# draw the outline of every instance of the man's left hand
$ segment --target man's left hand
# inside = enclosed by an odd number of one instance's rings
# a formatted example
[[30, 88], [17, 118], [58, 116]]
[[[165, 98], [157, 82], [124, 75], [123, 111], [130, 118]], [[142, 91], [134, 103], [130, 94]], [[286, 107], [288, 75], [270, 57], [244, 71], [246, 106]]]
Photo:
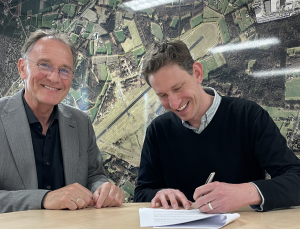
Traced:
[[[208, 184], [198, 187], [195, 191], [193, 196], [195, 200], [194, 208], [198, 208], [202, 212], [206, 212], [210, 214], [213, 213], [222, 213], [226, 212], [235, 211], [240, 208], [247, 205], [257, 205], [261, 204], [262, 200], [260, 195], [256, 187], [251, 183], [236, 184], [232, 184], [217, 182], [213, 182]], [[209, 204], [210, 203], [213, 210], [210, 209]]]
[[124, 198], [124, 196], [120, 189], [116, 186], [108, 182], [104, 183], [95, 191], [93, 195], [93, 199], [95, 203], [95, 207], [99, 209], [102, 207], [114, 207], [114, 206], [118, 207], [122, 205]]

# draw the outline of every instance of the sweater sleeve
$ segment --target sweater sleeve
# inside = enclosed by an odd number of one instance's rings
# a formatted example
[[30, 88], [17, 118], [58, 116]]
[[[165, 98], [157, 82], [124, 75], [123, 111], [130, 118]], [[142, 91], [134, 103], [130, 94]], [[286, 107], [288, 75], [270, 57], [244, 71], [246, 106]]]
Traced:
[[279, 208], [300, 205], [300, 161], [290, 149], [288, 148], [286, 140], [281, 134], [278, 128], [267, 112], [262, 109], [261, 110], [256, 117], [253, 123], [251, 133], [251, 143], [257, 160], [261, 168], [264, 168], [270, 175], [272, 179], [266, 180], [258, 180], [253, 182], [260, 190], [265, 199], [263, 211], [267, 211], [275, 208]]
[[135, 188], [134, 197], [134, 202], [150, 202], [154, 197], [158, 191], [165, 187], [165, 184], [161, 170], [161, 166], [158, 147], [157, 137], [153, 127], [153, 122], [147, 130], [145, 139], [141, 155], [140, 167], [139, 170], [137, 184]]

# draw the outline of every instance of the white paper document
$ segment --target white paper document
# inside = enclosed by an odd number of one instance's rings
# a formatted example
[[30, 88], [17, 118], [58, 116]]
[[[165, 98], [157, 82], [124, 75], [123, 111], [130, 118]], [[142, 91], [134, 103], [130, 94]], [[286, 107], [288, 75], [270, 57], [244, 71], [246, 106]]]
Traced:
[[241, 216], [237, 213], [230, 214], [210, 214], [200, 213], [199, 209], [187, 210], [177, 210], [169, 209], [167, 210], [163, 209], [143, 208], [139, 209], [140, 222], [140, 226], [143, 227], [166, 228], [220, 228], [228, 224]]

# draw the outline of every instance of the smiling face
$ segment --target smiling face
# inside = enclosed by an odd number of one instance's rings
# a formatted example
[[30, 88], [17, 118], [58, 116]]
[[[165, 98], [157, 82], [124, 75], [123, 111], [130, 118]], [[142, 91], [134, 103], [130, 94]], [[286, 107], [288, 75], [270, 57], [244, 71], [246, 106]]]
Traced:
[[203, 116], [207, 109], [206, 108], [207, 101], [210, 100], [209, 96], [203, 90], [201, 85], [203, 78], [203, 74], [202, 65], [196, 61], [193, 65], [193, 75], [190, 75], [187, 71], [183, 70], [176, 64], [168, 65], [163, 67], [153, 74], [149, 75], [149, 82], [153, 89], [160, 99], [162, 106], [176, 114], [179, 118], [187, 122], [196, 128], [199, 128], [201, 121], [202, 116]]
[[38, 109], [44, 107], [54, 108], [53, 106], [61, 102], [67, 95], [71, 86], [73, 76], [69, 79], [61, 79], [56, 69], [49, 75], [42, 74], [39, 70], [37, 64], [33, 62], [50, 64], [55, 68], [66, 68], [73, 69], [73, 62], [72, 53], [69, 47], [62, 42], [45, 37], [38, 40], [34, 45], [31, 51], [27, 56], [31, 61], [24, 59], [20, 59], [18, 65], [19, 73], [25, 84], [25, 94], [24, 96], [31, 109]]

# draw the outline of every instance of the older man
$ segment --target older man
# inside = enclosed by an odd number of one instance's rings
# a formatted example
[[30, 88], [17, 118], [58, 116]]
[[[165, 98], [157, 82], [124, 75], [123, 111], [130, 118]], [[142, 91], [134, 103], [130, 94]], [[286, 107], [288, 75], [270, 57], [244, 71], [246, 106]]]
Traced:
[[[171, 111], [156, 118], [148, 128], [142, 152], [139, 174], [134, 198], [135, 202], [151, 201], [154, 208], [158, 202], [167, 209], [171, 203], [171, 207], [178, 210], [178, 205], [183, 205], [186, 209], [190, 209], [191, 201], [195, 200], [194, 208], [199, 208], [202, 212], [217, 213], [236, 210], [244, 205], [250, 205], [258, 211], [266, 211], [276, 208], [300, 204], [300, 161], [287, 146], [285, 138], [281, 135], [277, 127], [266, 111], [253, 102], [241, 99], [220, 96], [213, 88], [202, 88], [203, 70], [200, 62], [194, 62], [186, 45], [181, 41], [156, 43], [146, 56], [143, 65], [142, 74], [160, 99], [162, 106]], [[216, 172], [214, 182], [204, 185], [207, 178], [211, 172]], [[271, 175], [272, 179], [265, 181], [265, 170]]]
[[11, 97], [5, 97], [0, 99], [0, 182], [0, 212], [8, 212], [35, 209], [81, 209], [90, 206], [96, 206], [96, 208], [118, 206], [122, 204], [124, 196], [118, 188], [110, 183], [105, 175], [100, 152], [97, 146], [94, 132], [88, 115], [76, 109], [61, 103], [68, 93], [74, 76], [74, 69], [76, 58], [76, 51], [73, 44], [68, 37], [64, 34], [39, 30], [32, 34], [23, 46], [22, 57], [18, 63], [19, 73], [25, 84], [25, 88]]

